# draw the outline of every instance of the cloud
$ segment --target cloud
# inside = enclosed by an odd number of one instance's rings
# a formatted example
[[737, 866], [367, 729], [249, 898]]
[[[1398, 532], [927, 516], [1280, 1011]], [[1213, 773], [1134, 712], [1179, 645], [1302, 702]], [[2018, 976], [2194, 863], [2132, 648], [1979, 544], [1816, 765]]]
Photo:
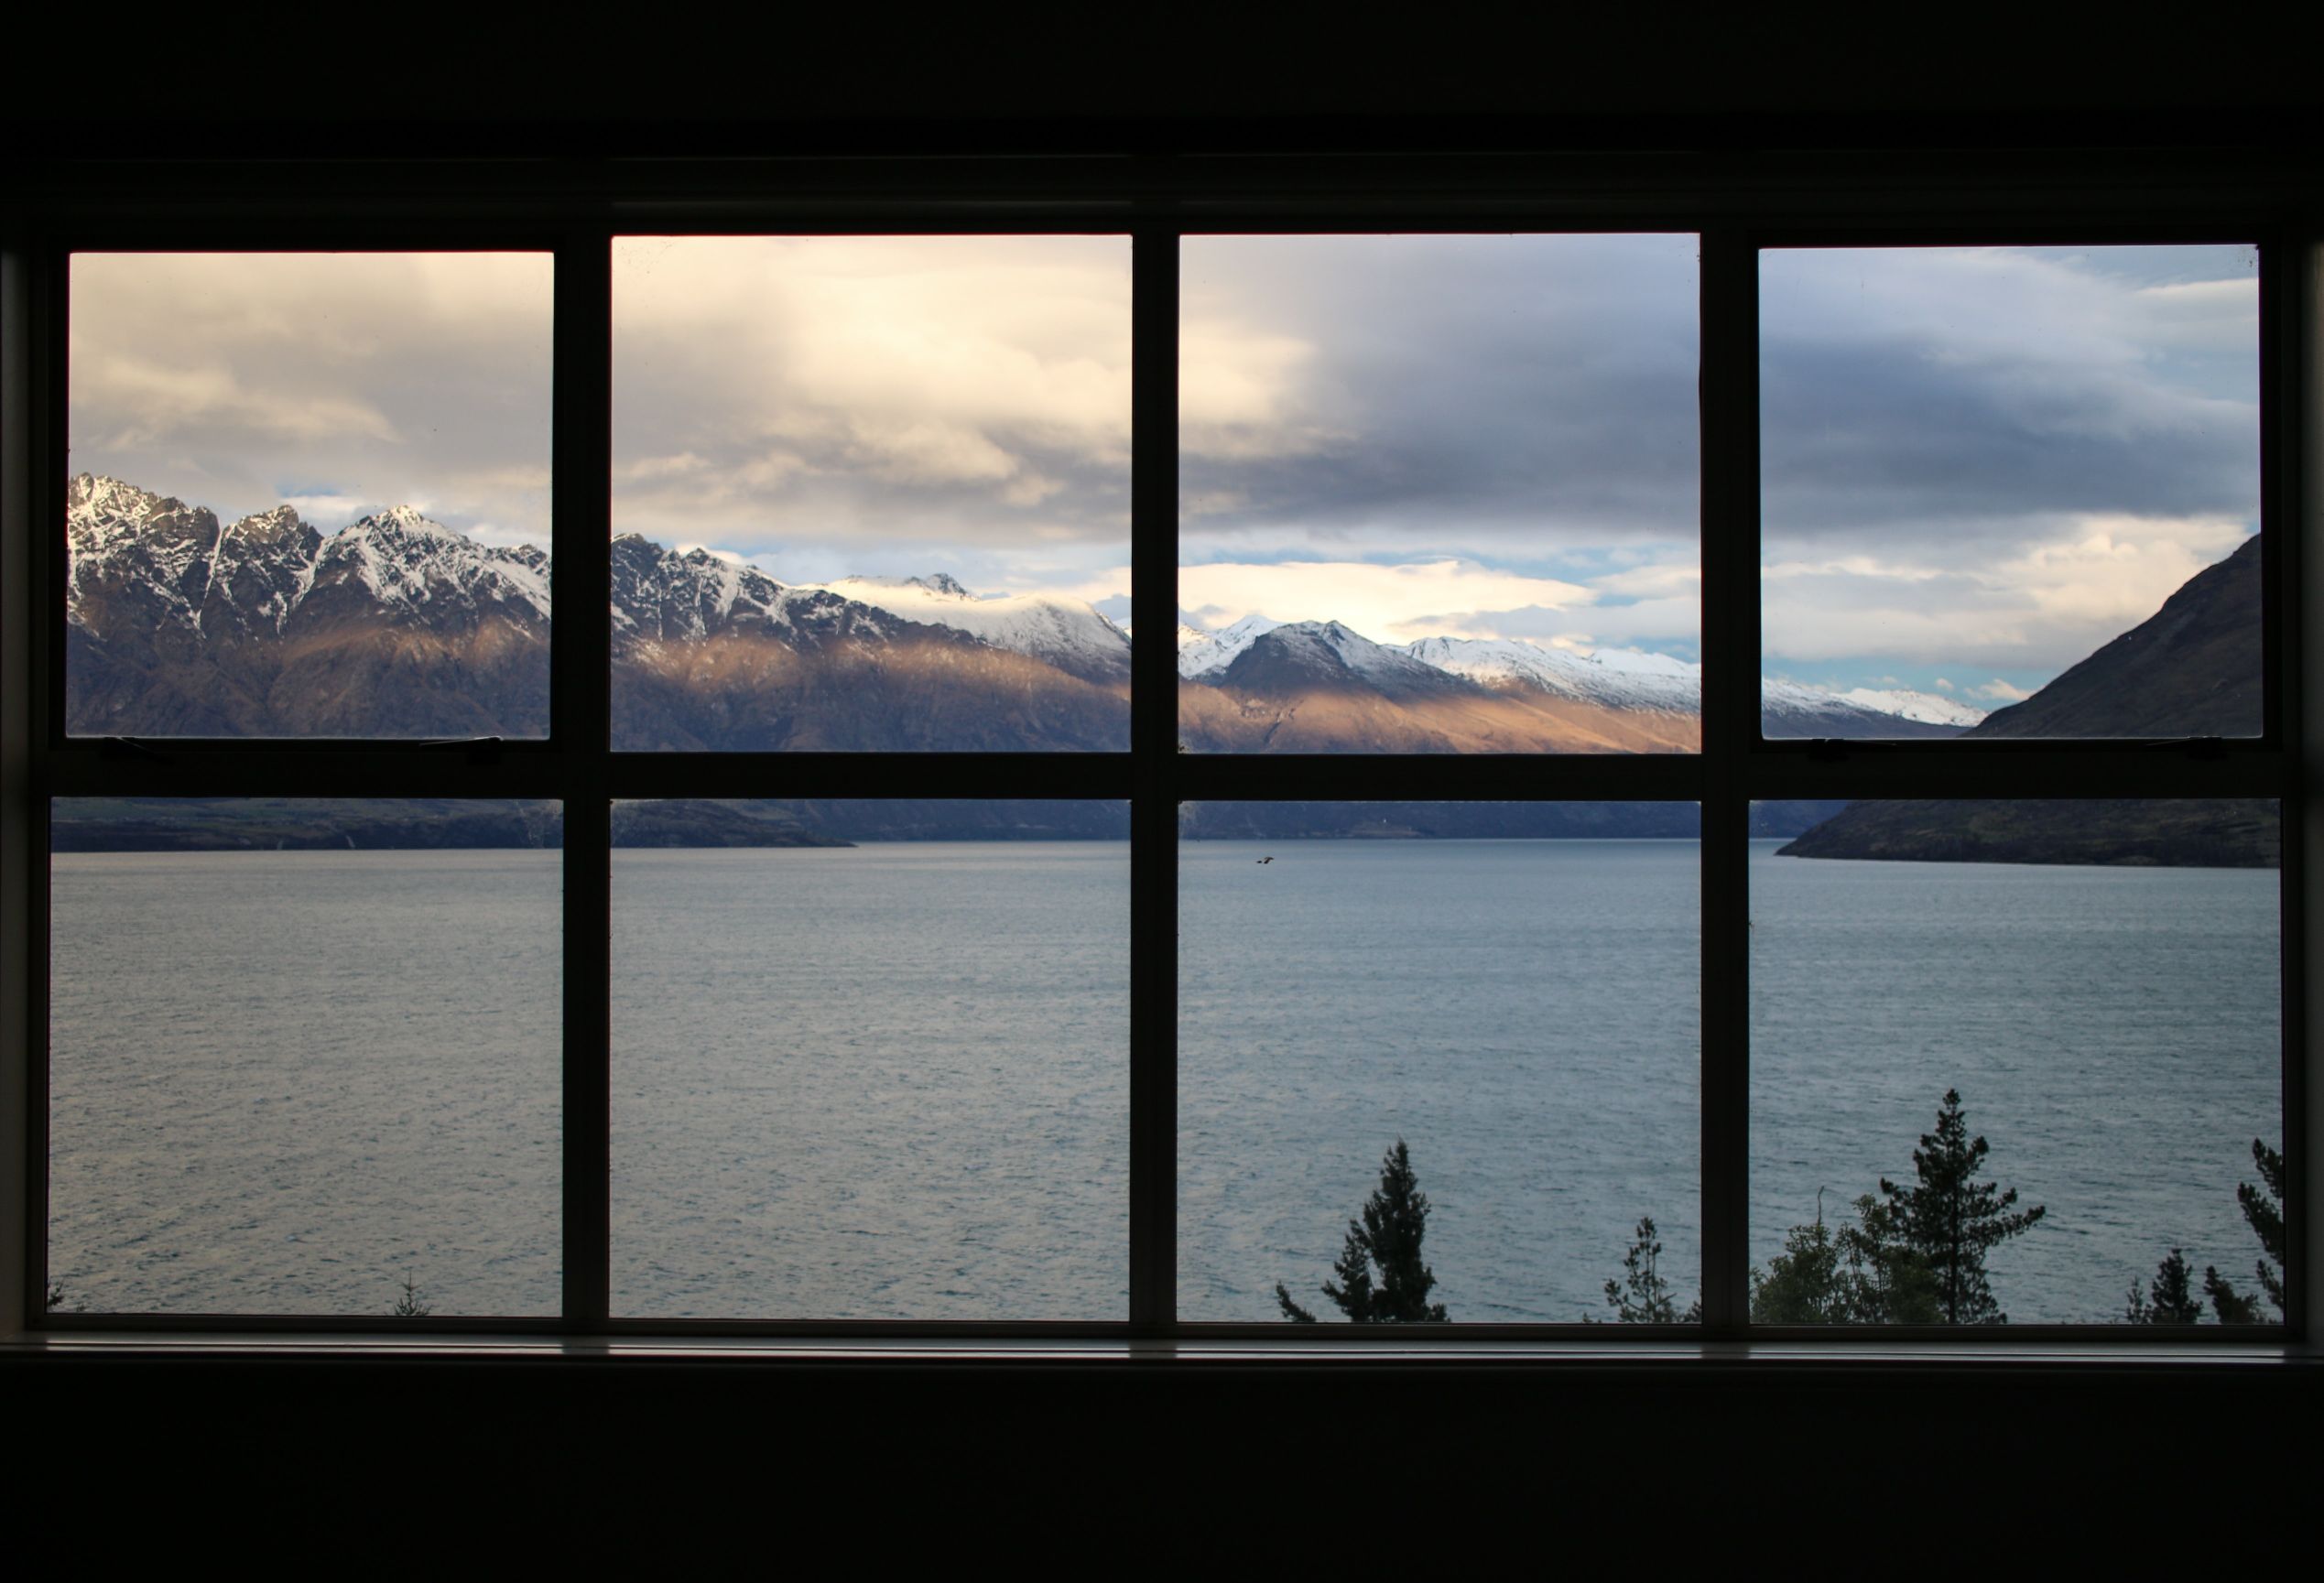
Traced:
[[1589, 588], [1559, 580], [1525, 576], [1469, 562], [1449, 559], [1393, 566], [1357, 562], [1216, 563], [1179, 569], [1179, 602], [1217, 627], [1254, 613], [1279, 621], [1338, 620], [1375, 641], [1400, 642], [1448, 633], [1473, 633], [1492, 616], [1530, 609], [1562, 612], [1591, 605], [1596, 597]]
[[1114, 560], [1125, 550], [1130, 432], [1129, 250], [1126, 237], [630, 238], [616, 244], [614, 262], [616, 524], [665, 539], [683, 535], [747, 547], [777, 535], [809, 555], [914, 543], [918, 553], [1005, 550], [1036, 541], [1081, 543]]
[[230, 520], [289, 501], [324, 526], [387, 504], [425, 503], [450, 526], [547, 541], [550, 530], [548, 492], [552, 265], [548, 254], [81, 254], [72, 259], [69, 412], [72, 468], [109, 473], [212, 508]]
[[2004, 679], [1996, 678], [1988, 683], [1971, 688], [1971, 695], [2009, 702], [2022, 701], [2033, 696], [2033, 691], [2013, 686]]
[[1368, 533], [1402, 538], [1398, 548], [1539, 553], [1543, 544], [1602, 544], [1643, 533], [1663, 538], [1694, 532], [1697, 481], [1695, 239], [1690, 236], [1431, 236], [1189, 237], [1182, 247], [1181, 503], [1189, 528], [1214, 537], [1293, 529], [1329, 543]]
[[2230, 553], [2245, 537], [2240, 523], [2219, 519], [2141, 519], [2096, 516], [2019, 523], [2020, 541], [2003, 548], [1958, 540], [1917, 544], [1913, 559], [1851, 556], [1779, 562], [1763, 569], [1763, 645], [1770, 660], [1826, 661], [1877, 656], [1886, 669], [1898, 661], [1943, 666], [1970, 665], [2055, 674], [2148, 618], [2188, 579]]
[[[2187, 516], [2257, 514], [2257, 280], [2246, 275], [2176, 285], [2142, 285], [2090, 262], [2014, 249], [1775, 250], [1762, 255], [1762, 456], [1765, 524], [1776, 539], [1823, 537], [1861, 541], [1882, 528], [1946, 522], [1952, 536], [2008, 539], [2026, 516], [2055, 514]], [[2220, 249], [2216, 268], [2232, 270], [2232, 250]]]

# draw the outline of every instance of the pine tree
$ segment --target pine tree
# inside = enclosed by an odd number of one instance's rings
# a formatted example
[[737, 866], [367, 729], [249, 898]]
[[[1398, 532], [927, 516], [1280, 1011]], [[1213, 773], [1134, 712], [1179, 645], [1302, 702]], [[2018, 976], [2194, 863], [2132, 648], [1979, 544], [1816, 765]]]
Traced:
[[1817, 1217], [1812, 1226], [1796, 1225], [1787, 1233], [1783, 1252], [1771, 1260], [1765, 1273], [1755, 1267], [1750, 1271], [1752, 1321], [1763, 1324], [1815, 1324], [1844, 1322], [1850, 1316], [1846, 1281], [1841, 1268], [1841, 1246], [1826, 1226], [1821, 1211], [1822, 1189], [1819, 1189]]
[[[1338, 1282], [1325, 1282], [1321, 1289], [1352, 1322], [1446, 1321], [1446, 1306], [1426, 1301], [1437, 1280], [1420, 1255], [1430, 1203], [1418, 1190], [1405, 1141], [1400, 1138], [1383, 1158], [1380, 1186], [1363, 1207], [1361, 1221], [1351, 1220], [1341, 1254], [1333, 1266]], [[1297, 1304], [1280, 1282], [1275, 1289], [1283, 1317], [1297, 1322], [1316, 1323], [1316, 1315]]]
[[1604, 1285], [1605, 1301], [1615, 1309], [1619, 1321], [1629, 1323], [1700, 1323], [1702, 1307], [1698, 1300], [1682, 1315], [1678, 1312], [1669, 1284], [1658, 1274], [1658, 1260], [1662, 1249], [1652, 1217], [1642, 1217], [1636, 1226], [1634, 1243], [1624, 1259], [1625, 1276], [1621, 1284], [1610, 1279]]
[[[2237, 1199], [2244, 1218], [2261, 1242], [2264, 1256], [2254, 1267], [2261, 1289], [2281, 1316], [2286, 1309], [2282, 1271], [2286, 1249], [2286, 1231], [2281, 1206], [2286, 1193], [2282, 1154], [2254, 1138], [2252, 1152], [2264, 1187], [2256, 1188], [2248, 1183], [2238, 1184]], [[2221, 1324], [2252, 1324], [2260, 1322], [2256, 1297], [2241, 1295], [2212, 1267], [2206, 1267], [2204, 1288]]]
[[2250, 1325], [2262, 1323], [2256, 1297], [2240, 1294], [2211, 1267], [2207, 1266], [2203, 1288], [2220, 1324], [2225, 1325]]
[[1933, 1323], [1938, 1318], [1934, 1281], [1925, 1264], [1898, 1237], [1894, 1211], [1870, 1194], [1853, 1201], [1858, 1221], [1833, 1233], [1823, 1221], [1820, 1189], [1815, 1224], [1794, 1227], [1787, 1235], [1784, 1252], [1771, 1260], [1765, 1272], [1752, 1271], [1752, 1320], [1764, 1324]]
[[1935, 1133], [1922, 1135], [1921, 1147], [1913, 1153], [1919, 1185], [1905, 1188], [1883, 1178], [1879, 1185], [1895, 1213], [1898, 1237], [1927, 1266], [1935, 1282], [1938, 1317], [1945, 1323], [2005, 1323], [2007, 1317], [1992, 1295], [1984, 1271], [1984, 1255], [1992, 1247], [2025, 1232], [2046, 1215], [2043, 1206], [2012, 1213], [2017, 1192], [1971, 1179], [1991, 1151], [1983, 1136], [1970, 1139], [1957, 1090], [1947, 1090]]
[[2134, 1276], [2129, 1290], [2126, 1318], [2129, 1323], [2155, 1325], [2192, 1325], [2199, 1322], [2203, 1307], [2194, 1293], [2190, 1269], [2180, 1249], [2175, 1248], [2157, 1264], [2151, 1298], [2142, 1291], [2139, 1280]]
[[402, 1292], [391, 1311], [391, 1317], [402, 1318], [429, 1317], [432, 1312], [432, 1306], [422, 1301], [413, 1278], [407, 1274], [403, 1284]]
[[1925, 1260], [1904, 1240], [1895, 1209], [1868, 1193], [1853, 1201], [1859, 1224], [1843, 1229], [1838, 1238], [1845, 1263], [1845, 1320], [1855, 1323], [1933, 1324], [1941, 1319], [1936, 1277]]

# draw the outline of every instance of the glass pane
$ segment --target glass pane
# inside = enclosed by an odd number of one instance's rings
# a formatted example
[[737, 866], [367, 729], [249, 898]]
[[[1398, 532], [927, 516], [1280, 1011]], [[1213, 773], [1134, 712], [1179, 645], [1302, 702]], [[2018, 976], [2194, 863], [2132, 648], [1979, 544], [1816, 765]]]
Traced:
[[548, 1315], [560, 1307], [559, 819], [556, 804], [295, 799], [90, 798], [51, 804], [49, 1148], [50, 1307], [73, 1313]]
[[73, 735], [308, 738], [545, 737], [548, 722], [552, 259], [546, 254], [79, 254], [72, 259], [65, 727]]
[[1127, 1303], [1128, 814], [1125, 803], [890, 801], [617, 804], [614, 863], [613, 1303], [615, 1313], [664, 1317], [1121, 1320]]
[[1129, 629], [1130, 246], [1125, 236], [634, 238], [614, 242], [614, 746], [627, 750], [1121, 751], [1128, 747]]
[[1697, 239], [1691, 235], [1578, 236], [1189, 236], [1182, 245], [1178, 664], [1180, 737], [1195, 752], [1697, 752], [1700, 741]]
[[[1293, 1305], [1328, 1322], [1352, 1317], [1322, 1285], [1345, 1286], [1351, 1223], [1377, 1195], [1407, 1208], [1414, 1190], [1428, 1200], [1417, 1261], [1393, 1248], [1355, 1252], [1384, 1306], [1356, 1305], [1362, 1317], [1479, 1322], [1687, 1319], [1699, 1296], [1699, 810], [1693, 803], [1188, 803], [1180, 822], [1178, 1305], [1182, 1318], [1250, 1322], [1290, 1317]], [[1420, 1294], [1414, 1265], [1425, 1265], [1436, 1284]]]
[[2257, 255], [2249, 245], [1772, 250], [1760, 255], [1764, 730], [1769, 737], [2162, 738], [2262, 733]]
[[1856, 804], [1795, 840], [1754, 841], [1751, 912], [1754, 1317], [1769, 1322], [2280, 1322], [2264, 1285], [2280, 1275], [2283, 1250], [2239, 1200], [2249, 1192], [2281, 1205], [2282, 1107], [2278, 813], [2273, 801], [1879, 802]]

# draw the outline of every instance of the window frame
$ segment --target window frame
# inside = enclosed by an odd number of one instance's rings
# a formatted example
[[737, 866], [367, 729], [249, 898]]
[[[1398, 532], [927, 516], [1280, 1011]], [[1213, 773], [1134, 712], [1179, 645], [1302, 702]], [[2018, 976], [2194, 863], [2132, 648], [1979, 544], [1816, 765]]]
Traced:
[[[402, 1334], [1047, 1343], [1283, 1343], [1286, 1327], [1177, 1319], [1175, 962], [1178, 800], [1695, 800], [1702, 808], [1702, 1326], [1455, 1325], [1401, 1327], [1396, 1347], [1471, 1357], [1497, 1344], [1634, 1352], [1708, 1342], [1993, 1344], [1949, 1327], [1792, 1328], [1748, 1323], [1748, 805], [1758, 799], [1821, 797], [2264, 797], [2284, 808], [2282, 1027], [2289, 1305], [2283, 1328], [2173, 1332], [2173, 1345], [2305, 1348], [2310, 1340], [2307, 994], [2306, 721], [2297, 613], [2321, 597], [2301, 539], [2317, 531], [2317, 196], [2296, 169], [2221, 168], [2222, 158], [2025, 161], [2004, 180], [1978, 157], [1931, 156], [1862, 174], [1845, 157], [1782, 162], [1740, 176], [1710, 156], [1324, 157], [1244, 161], [1131, 156], [1104, 159], [685, 161], [550, 172], [525, 164], [334, 166], [285, 172], [252, 163], [54, 169], [5, 233], [5, 462], [0, 462], [0, 667], [7, 764], [0, 1019], [22, 1028], [21, 1072], [0, 1072], [14, 1110], [0, 1131], [0, 1282], [14, 1284], [22, 1332], [51, 1337], [223, 1333], [342, 1338], [380, 1329], [367, 1317], [40, 1314], [46, 1249], [48, 802], [54, 796], [271, 794], [559, 798], [564, 805], [564, 1306], [557, 1317], [402, 1320]], [[1134, 649], [1130, 751], [1120, 754], [627, 754], [610, 749], [611, 247], [616, 235], [1127, 233], [1133, 252], [1133, 589], [1174, 587], [1178, 563], [1177, 357], [1180, 234], [1396, 232], [1689, 232], [1700, 237], [1703, 748], [1698, 754], [1401, 756], [1178, 754], [1175, 654], [1159, 643]], [[609, 944], [611, 800], [645, 796], [902, 796], [938, 761], [950, 796], [1127, 799], [1131, 802], [1130, 1297], [1124, 1318], [1101, 1322], [638, 1320], [610, 1315]], [[2264, 736], [2177, 744], [1770, 741], [1759, 737], [1757, 257], [1764, 247], [2101, 242], [2250, 241], [2260, 246]], [[556, 255], [552, 476], [557, 608], [592, 614], [557, 623], [547, 740], [472, 744], [67, 740], [61, 727], [69, 256], [75, 251], [541, 250]], [[2120, 1325], [2012, 1325], [2009, 1343], [2095, 1345], [2116, 1356], [2151, 1339]], [[1320, 1327], [1296, 1341], [1327, 1356], [1380, 1342], [1356, 1327]]]

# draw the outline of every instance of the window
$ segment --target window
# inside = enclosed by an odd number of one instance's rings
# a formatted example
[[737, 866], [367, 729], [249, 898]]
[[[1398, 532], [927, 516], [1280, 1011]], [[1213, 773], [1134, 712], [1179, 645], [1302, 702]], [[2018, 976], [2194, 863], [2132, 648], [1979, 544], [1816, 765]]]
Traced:
[[[2065, 921], [2111, 920], [2165, 959], [2199, 932], [2219, 963], [2092, 1034], [2124, 1044], [2226, 997], [2235, 1035], [2202, 1059], [2157, 1046], [2073, 1077], [2160, 1113], [2200, 1091], [2213, 1155], [2249, 1130], [2304, 1175], [2290, 286], [2297, 244], [2264, 208], [2193, 222], [2157, 199], [2150, 229], [2060, 202], [2042, 234], [1932, 194], [1876, 225], [1838, 183], [1810, 201], [1661, 185], [1631, 202], [1578, 203], [1521, 170], [1457, 204], [1408, 179], [1325, 214], [1175, 173], [1166, 196], [1092, 173], [1063, 198], [1003, 181], [990, 202], [941, 203], [942, 177], [865, 175], [851, 212], [739, 178], [700, 202], [606, 192], [484, 223], [431, 201], [418, 176], [409, 220], [307, 221], [262, 194], [179, 252], [162, 219], [68, 201], [10, 245], [10, 439], [38, 464], [9, 485], [9, 727], [27, 757], [9, 855], [27, 943], [7, 968], [31, 999], [33, 1094], [15, 1123], [53, 1166], [14, 1235], [56, 1332], [272, 1326], [348, 1332], [382, 1322], [359, 1283], [241, 1306], [217, 1284], [103, 1296], [102, 1270], [53, 1261], [95, 1198], [123, 1182], [91, 1087], [139, 1081], [121, 1037], [87, 1031], [201, 980], [190, 954], [176, 978], [112, 992], [53, 954], [149, 930], [230, 932], [235, 977], [270, 948], [206, 903], [171, 929], [172, 863], [109, 863], [82, 850], [130, 827], [230, 826], [296, 850], [360, 817], [398, 826], [418, 866], [514, 914], [481, 936], [350, 900], [351, 920], [426, 935], [448, 978], [401, 993], [432, 1046], [505, 1035], [480, 1213], [523, 1218], [505, 1279], [472, 1303], [440, 1298], [444, 1276], [368, 1241], [346, 1255], [375, 1263], [418, 1331], [1277, 1337], [1276, 1280], [1311, 1289], [1401, 1136], [1438, 1214], [1429, 1256], [1533, 1267], [1450, 1316], [1463, 1336], [1618, 1346], [1627, 1338], [1800, 1336], [1845, 1317], [1754, 1310], [1787, 1229], [1834, 1229], [1884, 1175], [1908, 1189], [1916, 1129], [1956, 1090], [1993, 1174], [2094, 1225], [2153, 1203], [2099, 1182], [2085, 1147], [2069, 1169], [2034, 1143], [2098, 1121], [2040, 1109], [2043, 1084], [1990, 1063], [1971, 1078], [1895, 1030], [2051, 1015], [2081, 942]], [[1828, 641], [1854, 596], [1791, 599], [1919, 537], [1965, 537], [1943, 501], [1881, 527], [1868, 478], [1898, 419], [1960, 395], [1975, 358], [1935, 333], [1901, 339], [1879, 314], [1860, 321], [1920, 383], [1816, 389], [1818, 305], [1856, 280], [1905, 314], [1933, 260], [2115, 293], [2154, 310], [2104, 355], [2103, 457], [2136, 454], [2150, 474], [2011, 502], [2004, 515], [2076, 517], [2062, 544], [2143, 559], [2036, 662], [1841, 676]], [[2235, 704], [2167, 725], [1957, 734], [1906, 693], [1997, 707], [2069, 670], [2070, 649], [2253, 540], [2226, 646]], [[1849, 986], [1832, 953], [1860, 946], [1803, 887], [1840, 870], [1774, 855], [1852, 804], [1850, 863], [1904, 840], [2115, 840], [2133, 866], [2011, 869], [2006, 926], [1924, 863], [1862, 896], [1969, 961], [1984, 1001]], [[230, 530], [288, 505], [399, 536], [429, 578], [344, 554], [373, 600], [477, 612], [453, 643], [417, 646], [357, 623], [318, 634], [301, 671], [230, 678], [209, 656], [230, 602], [238, 612], [326, 583], [320, 526], [280, 584], [254, 561], [217, 576]], [[443, 400], [459, 519], [415, 520], [360, 476], [375, 455], [412, 455], [431, 398], [361, 361], [404, 334], [267, 284], [283, 258], [396, 266], [432, 308], [462, 268], [492, 273], [473, 323], [456, 315], [404, 349], [474, 360]], [[1532, 970], [1463, 953], [1457, 937], [1398, 949], [1399, 881], [1352, 859], [1424, 857], [1411, 838], [1531, 840], [1573, 809], [1618, 809], [1669, 845], [1544, 877], [1463, 845], [1489, 932], [1500, 923], [1544, 942]], [[2106, 1271], [2152, 1281], [2173, 1249], [2231, 1273], [2249, 1296], [2235, 1185], [2257, 1166], [2174, 1160], [2191, 1193], [2012, 1298], [2014, 1334], [2113, 1340]], [[1428, 668], [1468, 735], [1283, 733], [1233, 668], [1276, 623], [1325, 633], [1341, 668]], [[169, 518], [184, 560], [131, 568], [186, 618], [169, 651], [114, 665], [113, 635], [66, 607], [73, 513], [120, 506], [84, 537]], [[377, 377], [269, 394], [250, 363], [154, 358], [98, 333], [202, 330], [202, 314], [165, 310], [196, 264], [242, 294], [223, 315], [299, 346], [322, 334]], [[1395, 1000], [1398, 1016], [1364, 1021], [1407, 1052], [1432, 1014], [1469, 1074], [1309, 1051], [1305, 1076], [1253, 1063], [1279, 1036], [1247, 1005], [1307, 949], [1301, 994]], [[276, 464], [245, 493], [78, 465], [103, 443], [158, 468], [221, 449], [151, 414], [198, 407], [288, 436], [373, 433], [372, 450]], [[2073, 605], [2091, 576], [2020, 545], [1979, 564], [2033, 606]], [[742, 606], [767, 631], [816, 625], [831, 666], [794, 675], [771, 642], [685, 648]], [[1394, 971], [1323, 960], [1318, 941], [1270, 938], [1267, 905], [1367, 926], [1331, 950], [1395, 952]], [[347, 1096], [364, 1118], [401, 1125], [454, 1100], [424, 1070]], [[2086, 382], [2039, 377], [2007, 389], [2051, 434], [2090, 418]], [[1603, 960], [1554, 948], [1578, 917], [1660, 986], [1607, 992]], [[1670, 1306], [1642, 1328], [1602, 1288], [1659, 1257]], [[1414, 345], [1511, 354], [1491, 381], [1417, 369]], [[314, 1161], [274, 1185], [277, 1205], [366, 1193]], [[484, 677], [519, 701], [484, 712], [403, 708]], [[509, 866], [448, 834], [482, 820], [540, 838]], [[951, 833], [958, 844], [836, 862], [834, 842]], [[959, 1002], [933, 1033], [925, 1008], [878, 998], [956, 975]], [[1832, 700], [1817, 730], [1773, 721], [1782, 687]], [[2277, 854], [2281, 867], [2175, 869], [2170, 852]], [[1427, 641], [1501, 646], [1498, 671], [1417, 652]], [[963, 966], [929, 931], [946, 907], [985, 954]], [[1936, 446], [1908, 459], [1941, 498], [1960, 455]], [[1308, 1195], [1289, 1206], [1236, 1157], [1264, 1155]], [[2058, 947], [2051, 976], [2010, 988], [2029, 940]], [[1412, 397], [1383, 430], [1358, 399], [1393, 384]], [[773, 1032], [801, 1042], [779, 1078], [750, 1066]], [[1006, 691], [1014, 712], [962, 731], [962, 703]], [[366, 948], [316, 930], [272, 948], [321, 956]], [[1327, 580], [1363, 618], [1275, 590]], [[1788, 1068], [1773, 1041], [1814, 1024], [1822, 1043]], [[297, 1046], [325, 1008], [291, 1007], [276, 1037]], [[1785, 512], [1838, 538], [1813, 564]], [[240, 1111], [305, 1081], [260, 1072]], [[975, 1016], [1005, 992], [1016, 1021], [979, 1036]], [[1571, 1042], [1526, 1044], [1526, 1025], [1564, 1018]], [[466, 1231], [397, 1225], [458, 1257]], [[1882, 1133], [1855, 1153], [1818, 1153], [1834, 1132]]]

